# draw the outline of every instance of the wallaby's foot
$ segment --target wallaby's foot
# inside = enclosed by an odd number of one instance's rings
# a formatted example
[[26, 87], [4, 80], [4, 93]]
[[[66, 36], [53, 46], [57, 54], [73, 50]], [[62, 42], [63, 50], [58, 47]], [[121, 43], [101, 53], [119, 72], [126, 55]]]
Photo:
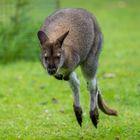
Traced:
[[90, 118], [94, 126], [97, 128], [97, 125], [99, 120], [99, 116], [98, 109], [96, 107], [95, 109], [90, 111], [89, 114], [90, 112]]
[[78, 107], [74, 105], [73, 106], [75, 114], [78, 124], [82, 127], [82, 108], [80, 107]]
[[63, 75], [62, 74], [59, 74], [54, 76], [57, 80], [63, 80]]

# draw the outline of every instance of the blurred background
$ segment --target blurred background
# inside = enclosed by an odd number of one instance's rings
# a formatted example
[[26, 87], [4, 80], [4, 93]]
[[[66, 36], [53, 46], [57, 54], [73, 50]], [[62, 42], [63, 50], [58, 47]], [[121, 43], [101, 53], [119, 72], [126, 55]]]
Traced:
[[[104, 1], [92, 0], [38, 0], [1, 0], [0, 3], [0, 62], [5, 63], [13, 61], [22, 59], [27, 60], [37, 60], [39, 51], [37, 38], [36, 34], [40, 27], [43, 23], [46, 17], [55, 11], [61, 8], [70, 7], [75, 7], [84, 8], [95, 14], [99, 22], [105, 37], [105, 46], [107, 45], [108, 48], [115, 46], [113, 45], [122, 46], [120, 41], [133, 40], [128, 44], [131, 45], [133, 44], [132, 41], [135, 41], [136, 44], [140, 35], [139, 30], [140, 20], [139, 16], [140, 10], [139, 6], [140, 4], [139, 0], [106, 0]], [[127, 43], [121, 47], [126, 47]], [[130, 36], [127, 35], [132, 33], [132, 35]], [[119, 53], [115, 55], [120, 55]]]
[[41, 25], [47, 16], [53, 11], [60, 8], [59, 1], [60, 0], [11, 0], [1, 0], [0, 3], [0, 62], [5, 63], [17, 60], [25, 59], [26, 60], [34, 60], [37, 58], [38, 54], [38, 50], [37, 46], [38, 46], [37, 38], [36, 34]]

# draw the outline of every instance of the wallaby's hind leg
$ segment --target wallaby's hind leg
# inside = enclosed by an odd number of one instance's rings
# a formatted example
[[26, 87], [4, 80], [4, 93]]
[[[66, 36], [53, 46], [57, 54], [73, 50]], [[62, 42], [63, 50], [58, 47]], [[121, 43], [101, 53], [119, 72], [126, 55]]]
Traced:
[[91, 79], [87, 81], [87, 85], [90, 95], [90, 112], [89, 110], [90, 117], [94, 126], [97, 128], [98, 121], [99, 117], [98, 108], [98, 91], [97, 87], [96, 78], [92, 78], [94, 79]]
[[77, 120], [80, 126], [82, 126], [82, 109], [80, 103], [80, 83], [77, 77], [75, 72], [72, 72], [70, 75], [69, 79], [69, 83], [72, 89], [74, 97], [74, 101], [73, 106], [76, 117]]
[[90, 117], [94, 126], [97, 128], [97, 126], [99, 118], [98, 107], [106, 114], [108, 115], [112, 115], [117, 116], [117, 111], [108, 107], [102, 97], [97, 85], [96, 76], [97, 65], [97, 61], [93, 61], [92, 65], [88, 65], [92, 63], [83, 63], [85, 64], [81, 65], [81, 68], [85, 78], [86, 78], [87, 82], [87, 86], [90, 94], [90, 109], [89, 114], [90, 112]]
[[96, 72], [98, 64], [98, 60], [96, 56], [95, 58], [95, 56], [92, 51], [91, 51], [86, 61], [82, 64], [81, 65], [81, 69], [84, 76], [87, 82], [87, 86], [90, 94], [90, 110], [89, 112], [91, 120], [94, 126], [97, 128], [98, 121], [99, 117], [98, 108], [98, 90], [96, 78]]

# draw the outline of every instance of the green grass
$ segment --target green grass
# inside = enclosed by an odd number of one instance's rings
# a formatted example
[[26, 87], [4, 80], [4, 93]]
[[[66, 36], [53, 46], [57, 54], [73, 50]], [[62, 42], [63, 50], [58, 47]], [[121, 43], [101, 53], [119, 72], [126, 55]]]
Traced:
[[[96, 0], [87, 2], [83, 0], [62, 0], [61, 7], [82, 7], [87, 9], [96, 15], [101, 27], [104, 35], [104, 45], [100, 59], [100, 66], [98, 70], [98, 82], [103, 95], [109, 105], [117, 109], [119, 113], [119, 117], [113, 117], [107, 116], [100, 112], [100, 121], [97, 129], [94, 128], [89, 118], [88, 112], [89, 104], [89, 97], [86, 88], [86, 82], [83, 78], [79, 69], [78, 68], [77, 72], [81, 81], [81, 103], [84, 111], [83, 126], [82, 128], [79, 127], [74, 116], [72, 104], [73, 100], [72, 94], [67, 82], [59, 81], [55, 80], [53, 77], [49, 77], [43, 69], [39, 61], [33, 62], [20, 61], [5, 65], [1, 64], [0, 69], [0, 140], [23, 139], [31, 140], [34, 139], [38, 140], [42, 139], [47, 140], [88, 140], [92, 139], [99, 140], [113, 140], [117, 137], [121, 140], [140, 140], [140, 130], [139, 126], [140, 122], [140, 63], [140, 52], [139, 50], [140, 42], [139, 38], [140, 34], [139, 28], [140, 22], [140, 7], [139, 9], [140, 2], [136, 0], [116, 1], [118, 0], [113, 1], [109, 0], [105, 1], [100, 1]], [[104, 78], [104, 73], [111, 73], [115, 74], [115, 78]], [[55, 98], [59, 101], [55, 104], [51, 98]]]

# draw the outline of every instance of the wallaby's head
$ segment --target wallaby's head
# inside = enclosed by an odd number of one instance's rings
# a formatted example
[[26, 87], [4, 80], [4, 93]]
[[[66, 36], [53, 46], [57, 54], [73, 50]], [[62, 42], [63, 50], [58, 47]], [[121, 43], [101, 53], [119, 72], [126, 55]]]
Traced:
[[47, 70], [50, 75], [54, 75], [63, 64], [64, 62], [64, 51], [62, 46], [63, 46], [64, 39], [65, 39], [69, 32], [70, 31], [68, 31], [58, 38], [54, 42], [50, 42], [48, 36], [44, 33], [46, 32], [40, 31], [39, 30], [38, 35], [37, 33], [40, 42], [41, 48], [41, 60], [43, 65]]

